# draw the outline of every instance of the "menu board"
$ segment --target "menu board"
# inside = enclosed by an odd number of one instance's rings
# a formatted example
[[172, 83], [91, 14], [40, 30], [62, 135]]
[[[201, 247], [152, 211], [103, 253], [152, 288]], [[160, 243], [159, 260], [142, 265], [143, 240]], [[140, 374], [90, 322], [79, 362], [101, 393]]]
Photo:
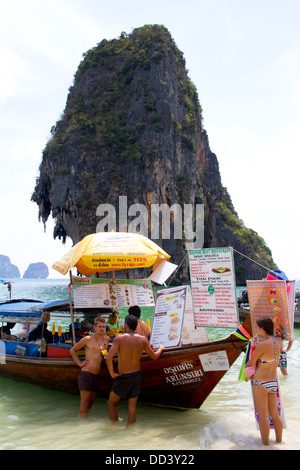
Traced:
[[160, 290], [157, 294], [152, 327], [151, 332], [150, 342], [155, 349], [161, 344], [166, 348], [177, 347], [181, 345], [181, 336], [187, 291], [187, 286], [180, 286], [182, 287]]
[[205, 327], [195, 327], [193, 307], [193, 303], [192, 299], [191, 290], [189, 286], [187, 286], [185, 308], [183, 324], [182, 333], [182, 345], [193, 344], [197, 344], [206, 342], [210, 341]]
[[151, 281], [143, 280], [122, 280], [90, 278], [73, 277], [74, 297], [74, 304], [75, 308], [102, 308], [106, 307], [110, 308], [125, 307], [136, 305], [141, 307], [146, 306], [154, 306], [154, 295]]
[[216, 327], [225, 327], [234, 328], [238, 327], [238, 315], [233, 255], [232, 248], [212, 248], [189, 251], [189, 264], [195, 322], [195, 326]]
[[289, 340], [292, 338], [291, 329], [291, 324], [289, 315], [288, 296], [287, 297], [286, 281], [278, 280], [263, 280], [259, 281], [247, 281], [247, 287], [253, 336], [258, 332], [258, 328], [256, 324], [256, 319], [263, 317], [269, 317], [273, 319], [275, 333], [280, 333], [280, 324], [283, 327], [286, 339]]
[[151, 332], [150, 342], [156, 349], [161, 343], [166, 348], [170, 348], [190, 344], [201, 343], [209, 341], [207, 333], [205, 328], [195, 328], [194, 321], [191, 291], [189, 286], [182, 286], [174, 288], [161, 290], [157, 294], [157, 296]]

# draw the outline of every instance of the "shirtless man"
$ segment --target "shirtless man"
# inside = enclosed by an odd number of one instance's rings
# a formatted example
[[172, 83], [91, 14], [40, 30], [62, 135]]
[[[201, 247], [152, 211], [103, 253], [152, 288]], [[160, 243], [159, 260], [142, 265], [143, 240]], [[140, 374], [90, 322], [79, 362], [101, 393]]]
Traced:
[[[106, 319], [98, 316], [94, 321], [94, 333], [90, 336], [86, 336], [73, 346], [70, 351], [72, 357], [81, 370], [78, 377], [78, 383], [81, 397], [81, 401], [79, 413], [82, 418], [86, 417], [88, 409], [90, 409], [97, 394], [99, 386], [100, 375], [99, 375], [102, 359], [102, 350], [105, 355], [108, 347], [109, 340], [109, 336], [106, 335]], [[85, 360], [81, 362], [76, 352], [80, 350], [85, 347]]]
[[150, 334], [147, 326], [146, 323], [141, 320], [140, 321], [141, 311], [140, 307], [135, 305], [136, 306], [133, 306], [129, 307], [128, 312], [129, 315], [133, 315], [137, 317], [138, 321], [138, 324], [136, 329], [136, 333], [142, 336], [145, 336], [148, 340]]
[[[135, 333], [138, 322], [137, 318], [131, 314], [125, 317], [125, 334], [116, 337], [106, 358], [107, 366], [111, 376], [115, 381], [108, 400], [109, 417], [111, 421], [118, 421], [117, 405], [120, 399], [128, 399], [128, 409], [129, 413], [128, 420], [128, 424], [133, 424], [136, 420], [136, 407], [142, 379], [140, 360], [144, 350], [151, 359], [157, 360], [165, 348], [161, 344], [155, 353], [151, 348], [146, 338]], [[113, 367], [113, 358], [118, 352], [118, 367], [119, 373], [115, 373]]]

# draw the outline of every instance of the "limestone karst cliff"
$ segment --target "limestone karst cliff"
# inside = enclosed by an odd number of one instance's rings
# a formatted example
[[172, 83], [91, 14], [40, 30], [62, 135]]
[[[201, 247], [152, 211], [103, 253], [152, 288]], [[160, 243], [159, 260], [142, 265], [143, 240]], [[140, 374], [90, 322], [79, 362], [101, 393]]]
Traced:
[[0, 277], [3, 278], [7, 279], [14, 278], [20, 278], [20, 272], [18, 267], [11, 263], [10, 259], [8, 256], [0, 254]]
[[[39, 217], [45, 224], [51, 212], [56, 221], [54, 236], [64, 239], [68, 236], [76, 243], [85, 235], [95, 232], [99, 219], [96, 213], [98, 206], [106, 203], [115, 205], [118, 216], [119, 196], [127, 196], [128, 207], [135, 203], [144, 205], [150, 210], [152, 204], [205, 204], [204, 247], [221, 246], [231, 246], [267, 267], [275, 268], [271, 252], [261, 237], [243, 224], [236, 213], [227, 190], [222, 184], [216, 155], [211, 152], [208, 137], [202, 125], [202, 112], [196, 88], [188, 76], [183, 55], [178, 49], [168, 30], [160, 25], [147, 25], [136, 29], [130, 34], [122, 33], [118, 39], [104, 40], [84, 54], [70, 88], [64, 113], [51, 130], [52, 136], [44, 150], [35, 189], [31, 199], [39, 205]], [[244, 284], [246, 278], [251, 279], [260, 278], [267, 273], [257, 265], [235, 254], [237, 284]], [[161, 237], [156, 241], [170, 254], [174, 263], [180, 263], [184, 256], [183, 241]], [[186, 260], [177, 276], [176, 283], [189, 279]]]
[[49, 275], [49, 270], [46, 264], [42, 262], [38, 262], [36, 263], [30, 263], [28, 267], [24, 273], [23, 278], [32, 279], [46, 279]]

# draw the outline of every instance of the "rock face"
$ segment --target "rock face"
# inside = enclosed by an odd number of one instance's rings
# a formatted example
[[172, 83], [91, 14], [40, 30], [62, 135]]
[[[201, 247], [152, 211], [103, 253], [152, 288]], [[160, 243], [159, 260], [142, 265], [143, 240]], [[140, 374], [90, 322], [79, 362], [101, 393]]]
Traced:
[[0, 255], [0, 277], [8, 279], [13, 278], [20, 278], [20, 273], [18, 267], [12, 264], [9, 257], [4, 255]]
[[34, 279], [45, 279], [49, 276], [49, 272], [48, 268], [46, 264], [42, 262], [39, 262], [35, 263], [31, 263], [28, 267], [23, 276], [23, 278]]
[[[227, 190], [222, 184], [216, 155], [211, 152], [208, 137], [202, 125], [202, 112], [196, 88], [187, 75], [183, 54], [179, 51], [167, 29], [160, 25], [146, 26], [135, 30], [129, 35], [122, 33], [119, 39], [104, 40], [86, 53], [76, 72], [73, 85], [70, 89], [64, 114], [52, 129], [52, 137], [44, 149], [40, 172], [32, 198], [39, 205], [39, 217], [45, 224], [51, 212], [56, 221], [54, 236], [64, 240], [68, 236], [76, 243], [87, 234], [95, 232], [100, 219], [96, 212], [99, 205], [111, 204], [115, 207], [118, 221], [119, 196], [127, 196], [127, 207], [140, 203], [149, 210], [153, 204], [166, 204], [169, 208], [174, 204], [204, 204], [204, 247], [230, 246], [265, 266], [275, 269], [271, 252], [259, 235], [245, 226], [235, 211]], [[258, 266], [241, 256], [235, 255], [237, 284], [244, 284], [246, 278], [253, 279], [260, 278], [267, 273]], [[161, 231], [157, 243], [172, 256], [171, 261], [179, 264], [186, 254], [183, 240], [165, 239]], [[185, 259], [175, 281], [179, 283], [188, 281], [187, 260]], [[117, 223], [116, 230], [126, 230], [127, 228]]]

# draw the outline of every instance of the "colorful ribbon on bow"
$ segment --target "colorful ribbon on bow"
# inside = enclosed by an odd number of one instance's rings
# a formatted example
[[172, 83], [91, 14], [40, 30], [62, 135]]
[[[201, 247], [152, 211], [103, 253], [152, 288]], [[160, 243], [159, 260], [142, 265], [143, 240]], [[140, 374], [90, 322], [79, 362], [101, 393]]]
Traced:
[[251, 341], [252, 337], [245, 328], [241, 325], [235, 332], [234, 335], [243, 340], [248, 341], [248, 343], [246, 351], [239, 374], [238, 379], [239, 380], [243, 381], [248, 382], [248, 378], [244, 375], [245, 364], [249, 361], [250, 357]]

